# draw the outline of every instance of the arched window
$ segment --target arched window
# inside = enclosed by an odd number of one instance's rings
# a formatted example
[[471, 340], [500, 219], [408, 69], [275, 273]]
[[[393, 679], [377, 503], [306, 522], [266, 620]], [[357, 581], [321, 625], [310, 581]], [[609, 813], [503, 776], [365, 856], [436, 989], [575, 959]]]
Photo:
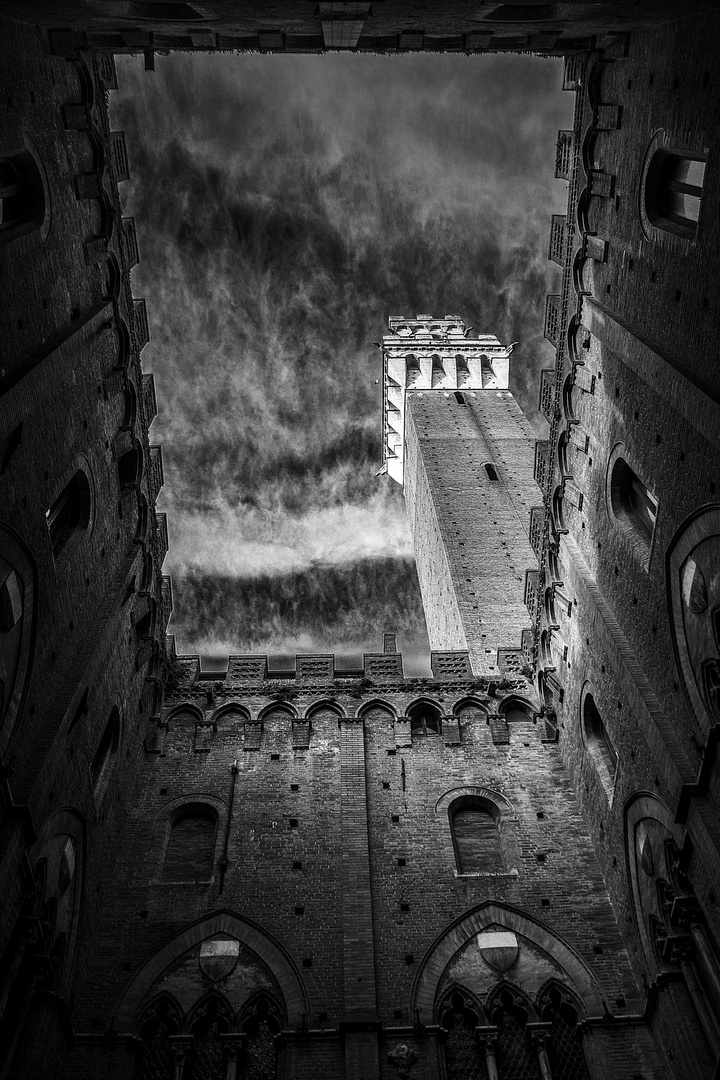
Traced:
[[133, 447], [122, 455], [118, 461], [118, 471], [119, 481], [121, 489], [134, 487], [140, 484], [142, 477], [142, 454], [139, 447]]
[[412, 738], [421, 737], [431, 734], [439, 734], [441, 729], [440, 710], [430, 702], [418, 702], [407, 711], [410, 721]]
[[475, 1029], [479, 1023], [478, 1015], [468, 1006], [460, 993], [456, 991], [446, 1004], [446, 1011], [442, 1014], [441, 1025], [447, 1032], [445, 1047], [446, 1068], [447, 1080], [485, 1080], [486, 1073], [475, 1037]]
[[119, 744], [120, 732], [120, 717], [118, 709], [114, 707], [111, 713], [90, 767], [91, 778], [96, 806], [99, 807], [109, 784]]
[[499, 811], [490, 801], [479, 796], [462, 796], [454, 801], [449, 808], [449, 817], [458, 874], [483, 874], [504, 873], [506, 869], [498, 827]]
[[56, 564], [63, 564], [70, 556], [90, 522], [92, 503], [92, 495], [89, 481], [85, 472], [80, 468], [73, 476], [46, 513], [46, 520], [53, 554]]
[[533, 723], [533, 711], [528, 704], [519, 699], [509, 698], [502, 702], [498, 710], [505, 718], [508, 723], [522, 723], [524, 724]]
[[217, 818], [216, 811], [206, 804], [194, 803], [183, 806], [171, 822], [162, 875], [162, 880], [168, 882], [208, 881], [213, 875]]
[[192, 1058], [192, 1076], [198, 1080], [223, 1080], [226, 1074], [225, 1065], [225, 1050], [222, 1037], [230, 1029], [226, 1013], [230, 1012], [213, 996], [199, 1011], [191, 1029], [194, 1040], [194, 1046]]
[[30, 153], [25, 150], [0, 158], [0, 242], [5, 242], [25, 233], [41, 227], [45, 214], [45, 200], [42, 179], [36, 163]]
[[601, 780], [608, 795], [612, 794], [617, 766], [617, 755], [608, 735], [601, 717], [591, 693], [586, 693], [583, 700], [583, 727], [587, 746], [594, 759]]
[[582, 1049], [578, 1029], [578, 1014], [567, 994], [562, 993], [558, 987], [552, 986], [543, 996], [541, 1004], [541, 1015], [543, 1020], [551, 1024], [550, 1036], [548, 1050], [553, 1080], [590, 1080]]
[[497, 1026], [497, 1058], [498, 1072], [501, 1080], [511, 1080], [516, 1077], [526, 1080], [540, 1080], [541, 1074], [538, 1059], [534, 1052], [526, 1030], [528, 1018], [528, 1012], [518, 997], [506, 989], [500, 992], [491, 1004], [491, 1022]]
[[706, 163], [700, 159], [684, 155], [659, 147], [653, 155], [647, 169], [644, 192], [645, 208], [648, 218], [652, 225], [687, 239], [696, 238]]
[[246, 1037], [244, 1059], [244, 1067], [242, 1073], [244, 1080], [275, 1080], [277, 1073], [277, 1057], [275, 1039], [280, 1030], [280, 1026], [277, 1011], [266, 998], [261, 997], [249, 1017], [242, 1026]]
[[637, 547], [645, 554], [649, 554], [657, 515], [657, 502], [623, 457], [618, 456], [612, 466], [610, 485], [610, 498], [613, 512], [618, 520], [630, 534]]
[[178, 1025], [174, 1015], [175, 1010], [163, 999], [152, 1011], [142, 1025], [139, 1033], [142, 1046], [142, 1054], [136, 1080], [168, 1080], [175, 1074], [172, 1038], [178, 1031]]
[[499, 480], [498, 474], [494, 465], [490, 463], [485, 463], [484, 467], [489, 480], [494, 482]]

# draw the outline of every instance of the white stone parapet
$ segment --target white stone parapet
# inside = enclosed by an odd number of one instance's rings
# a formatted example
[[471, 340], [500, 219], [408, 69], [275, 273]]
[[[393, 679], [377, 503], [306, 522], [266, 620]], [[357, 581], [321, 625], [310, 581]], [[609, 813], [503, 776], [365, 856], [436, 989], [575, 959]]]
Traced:
[[470, 337], [472, 330], [459, 315], [447, 315], [440, 320], [426, 314], [414, 317], [394, 316], [389, 317], [389, 331], [382, 339], [384, 378], [383, 402], [384, 470], [402, 486], [403, 480], [405, 393], [407, 389], [439, 392], [491, 390], [507, 389], [509, 384], [509, 358], [513, 347], [503, 345], [496, 336], [484, 334]]

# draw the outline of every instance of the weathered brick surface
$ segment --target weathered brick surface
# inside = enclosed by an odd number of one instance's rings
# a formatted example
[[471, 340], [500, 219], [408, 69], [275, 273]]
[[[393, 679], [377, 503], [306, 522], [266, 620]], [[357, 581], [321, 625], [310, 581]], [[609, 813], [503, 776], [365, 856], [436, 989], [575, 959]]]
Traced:
[[[545, 497], [550, 519], [540, 574], [539, 663], [545, 677], [546, 704], [559, 712], [561, 745], [638, 978], [652, 990], [653, 1030], [677, 1075], [711, 1075], [711, 1057], [677, 962], [644, 949], [630, 871], [636, 853], [626, 835], [626, 814], [639, 792], [654, 792], [666, 808], [673, 841], [686, 851], [689, 877], [682, 889], [694, 890], [701, 924], [717, 942], [720, 853], [718, 782], [706, 729], [692, 707], [677, 661], [669, 612], [667, 554], [679, 530], [694, 512], [717, 501], [720, 416], [713, 355], [718, 310], [706, 294], [717, 273], [717, 182], [716, 156], [717, 98], [710, 90], [712, 75], [698, 59], [705, 54], [701, 41], [718, 34], [717, 15], [699, 24], [690, 21], [630, 37], [626, 56], [592, 56], [578, 97], [575, 123], [576, 157], [567, 216], [578, 224], [566, 262], [567, 303], [557, 359], [554, 433]], [[707, 159], [697, 239], [691, 242], [649, 227], [643, 216], [642, 166], [656, 133], [665, 132], [668, 147]], [[659, 503], [650, 552], [639, 546], [611, 511], [609, 474], [616, 455], [622, 455]], [[618, 760], [616, 777], [609, 784], [582, 728], [582, 691], [592, 692]], [[573, 198], [586, 184], [592, 198], [581, 195], [577, 218]], [[668, 1017], [682, 1015], [686, 1039]]]
[[[531, 624], [524, 602], [525, 572], [537, 563], [528, 539], [530, 509], [538, 502], [539, 492], [533, 476], [534, 441], [530, 426], [509, 391], [485, 390], [464, 392], [460, 403], [453, 393], [406, 391], [404, 495], [414, 541], [418, 574], [432, 649], [468, 649], [475, 673], [497, 674], [497, 648], [519, 648], [522, 631]], [[489, 479], [487, 464], [496, 470], [497, 480]]]
[[[130, 292], [129, 270], [138, 257], [135, 230], [121, 221], [117, 185], [126, 172], [122, 140], [109, 135], [104, 92], [115, 82], [110, 55], [84, 52], [86, 25], [111, 48], [151, 47], [145, 32], [99, 27], [83, 8], [81, 33], [51, 38], [27, 25], [3, 23], [3, 60], [11, 91], [0, 102], [2, 153], [29, 148], [44, 166], [50, 212], [43, 227], [4, 244], [0, 434], [5, 552], [11, 529], [32, 555], [37, 603], [32, 662], [17, 721], [0, 733], [3, 760], [0, 943], [5, 971], [18, 972], [0, 1038], [10, 1077], [130, 1078], [138, 1061], [138, 1022], [157, 991], [172, 993], [185, 1019], [211, 986], [198, 965], [204, 936], [230, 935], [241, 941], [237, 967], [222, 985], [239, 1027], [256, 990], [276, 1000], [285, 1030], [278, 1040], [280, 1075], [305, 1080], [395, 1076], [402, 1044], [418, 1055], [411, 1075], [427, 1080], [445, 1075], [437, 1001], [456, 978], [485, 1002], [495, 976], [479, 961], [474, 936], [490, 922], [515, 927], [522, 945], [515, 977], [533, 1002], [551, 975], [578, 993], [589, 1015], [582, 1040], [593, 1077], [709, 1078], [715, 1066], [680, 965], [687, 940], [655, 963], [643, 949], [626, 848], [626, 818], [638, 793], [659, 798], [699, 906], [684, 908], [711, 939], [720, 935], [720, 776], [675, 664], [667, 612], [666, 552], [681, 522], [718, 495], [719, 387], [713, 362], [718, 314], [708, 287], [717, 271], [717, 104], [708, 43], [718, 35], [717, 15], [617, 39], [603, 56], [575, 54], [566, 67], [566, 85], [579, 87], [561, 305], [583, 326], [570, 350], [562, 326], [553, 402], [545, 379], [544, 405], [554, 436], [542, 458], [548, 507], [559, 485], [553, 532], [526, 542], [529, 512], [538, 502], [529, 429], [509, 395], [469, 398], [462, 414], [455, 396], [411, 394], [408, 451], [414, 458], [415, 504], [432, 556], [420, 570], [440, 652], [470, 649], [475, 670], [492, 675], [497, 690], [453, 666], [445, 681], [403, 681], [400, 655], [367, 653], [362, 680], [333, 672], [332, 657], [305, 657], [294, 680], [269, 680], [265, 657], [234, 657], [210, 696], [196, 657], [177, 660], [178, 681], [158, 725], [162, 635], [171, 595], [159, 578], [168, 532], [152, 511], [163, 469], [147, 438], [156, 403], [138, 356], [147, 338], [147, 313]], [[642, 159], [656, 128], [708, 159], [698, 239], [692, 246], [642, 231], [638, 209]], [[535, 550], [545, 554], [532, 589], [547, 638], [539, 657], [550, 687], [538, 725], [494, 697], [525, 685], [504, 658], [505, 682], [485, 658], [517, 649], [525, 627], [524, 575]], [[411, 32], [400, 6], [359, 47], [381, 50], [532, 48], [524, 27], [493, 37], [456, 30], [461, 5], [443, 5], [429, 15], [424, 35]], [[496, 800], [506, 874], [458, 876], [447, 812], [455, 791]], [[188, 801], [203, 801], [218, 815], [213, 877], [205, 882], [163, 882], [163, 855], [172, 815]], [[659, 504], [652, 551], [643, 559], [608, 511], [607, 465], [618, 442]], [[94, 521], [63, 567], [53, 562], [45, 513], [80, 463], [93, 475]], [[582, 692], [589, 685], [619, 761], [610, 781], [580, 724]], [[117, 753], [101, 800], [94, 795], [90, 768], [112, 708], [121, 712]], [[447, 719], [441, 735], [412, 736], [406, 708], [425, 694]], [[117, 459], [135, 444], [145, 453], [145, 475], [132, 491], [121, 490]], [[74, 842], [74, 888], [60, 904], [55, 840]], [[271, 38], [287, 51], [308, 49], [310, 9]], [[255, 12], [249, 5], [242, 34], [213, 40], [218, 47], [253, 48]], [[64, 956], [51, 953], [50, 914], [69, 912]], [[50, 904], [32, 903], [32, 873], [47, 859]], [[503, 484], [489, 498], [478, 467], [495, 462]], [[654, 19], [662, 6], [632, 5], [632, 17]], [[197, 32], [165, 45], [211, 47]], [[576, 229], [575, 198], [586, 185], [590, 198]], [[575, 359], [575, 389], [560, 392]], [[33, 9], [40, 24], [50, 16], [41, 2]], [[152, 599], [162, 613], [152, 628]], [[573, 261], [585, 242], [585, 265]]]
[[[43, 972], [19, 1042], [12, 1011], [5, 1013], [1, 1042], [16, 1049], [14, 1075], [41, 1076], [52, 1059], [63, 1055], [68, 1029], [61, 1012], [84, 977], [86, 960], [138, 763], [141, 696], [147, 712], [146, 675], [159, 666], [135, 634], [141, 594], [159, 594], [160, 572], [152, 510], [142, 512], [151, 495], [145, 479], [133, 491], [121, 492], [116, 449], [134, 436], [147, 455], [147, 414], [140, 394], [140, 356], [130, 330], [127, 350], [121, 352], [119, 330], [130, 309], [129, 273], [119, 232], [120, 208], [115, 174], [99, 167], [108, 125], [102, 70], [89, 54], [73, 62], [50, 56], [42, 36], [30, 27], [3, 22], [3, 74], [7, 80], [0, 105], [2, 152], [31, 151], [44, 173], [46, 218], [41, 228], [3, 240], [0, 276], [3, 298], [0, 391], [0, 452], [2, 456], [2, 555], [8, 557], [8, 535], [27, 549], [34, 573], [33, 598], [23, 617], [33, 622], [32, 653], [19, 713], [0, 730], [3, 776], [2, 913], [0, 917], [0, 950], [10, 968], [18, 971], [17, 996], [33, 962]], [[78, 468], [85, 471], [92, 494], [89, 523], [60, 560], [53, 557], [46, 513]], [[47, 849], [58, 836], [73, 837], [75, 872], [55, 928], [64, 934], [64, 958], [50, 965], [46, 954], [57, 945], [47, 913], [59, 886]], [[113, 708], [120, 710], [119, 735], [101, 798], [94, 792], [90, 769]], [[32, 901], [32, 874], [48, 858], [46, 894]], [[100, 264], [85, 260], [84, 242], [105, 233]], [[78, 104], [82, 125], [66, 129], [63, 110], [65, 104]], [[19, 912], [40, 915], [40, 926], [18, 919]], [[26, 948], [26, 966], [14, 967]]]
[[[417, 1047], [420, 1075], [436, 1078], [442, 1051], [433, 1039], [413, 1033], [414, 987], [421, 964], [455, 920], [491, 902], [530, 917], [545, 950], [552, 954], [556, 935], [578, 955], [597, 994], [588, 1008], [601, 1025], [593, 1035], [598, 1060], [609, 1049], [600, 1017], [604, 1008], [619, 1015], [637, 1012], [639, 997], [593, 850], [583, 825], [556, 744], [541, 741], [541, 728], [513, 713], [507, 745], [493, 745], [486, 715], [496, 707], [480, 689], [478, 703], [459, 709], [460, 744], [449, 745], [438, 735], [397, 740], [397, 720], [421, 691], [448, 715], [478, 689], [473, 681], [401, 683], [377, 689], [335, 685], [324, 707], [321, 689], [304, 684], [279, 703], [273, 686], [229, 679], [215, 687], [212, 704], [191, 673], [166, 708], [169, 728], [161, 754], [148, 754], [133, 795], [133, 805], [87, 977], [76, 1003], [77, 1023], [85, 1032], [99, 1029], [113, 1013], [120, 1032], [135, 1030], [146, 1005], [160, 989], [172, 992], [187, 1014], [207, 987], [197, 969], [197, 950], [182, 945], [185, 928], [222, 909], [259, 930], [239, 981], [234, 976], [222, 988], [238, 1015], [260, 984], [282, 999], [282, 987], [269, 969], [270, 941], [281, 947], [299, 973], [307, 1000], [309, 1034], [303, 1046], [287, 1044], [298, 1076], [329, 1075], [342, 1045], [337, 1027], [347, 1020], [378, 1019], [389, 1029], [380, 1053], [379, 1076], [393, 1075], [387, 1056], [402, 1039]], [[229, 865], [221, 888], [218, 868], [211, 882], [172, 884], [160, 880], [168, 817], [183, 801], [206, 801], [220, 813], [215, 862], [219, 868], [227, 820], [231, 765], [237, 759], [239, 769], [229, 830]], [[505, 809], [501, 828], [508, 873], [465, 878], [457, 875], [448, 815], [454, 790], [493, 792]], [[617, 1061], [660, 1079], [663, 1073], [647, 1036], [635, 1035], [636, 1020], [615, 1037]], [[136, 992], [132, 989], [154, 952], [180, 934], [176, 966]], [[309, 749], [292, 749], [292, 713], [304, 715], [315, 700]], [[194, 750], [197, 716], [217, 713], [217, 729], [206, 752]], [[245, 716], [263, 718], [260, 750], [242, 750]], [[346, 1067], [360, 1054], [358, 1035], [343, 1036]], [[541, 963], [527, 991], [532, 998], [548, 975]], [[81, 1049], [71, 1057], [73, 1075], [85, 1075]], [[419, 1019], [426, 1025], [438, 1022], [432, 1011]], [[135, 1013], [128, 1014], [122, 1001], [135, 1001]], [[108, 957], [123, 959], [109, 968]]]

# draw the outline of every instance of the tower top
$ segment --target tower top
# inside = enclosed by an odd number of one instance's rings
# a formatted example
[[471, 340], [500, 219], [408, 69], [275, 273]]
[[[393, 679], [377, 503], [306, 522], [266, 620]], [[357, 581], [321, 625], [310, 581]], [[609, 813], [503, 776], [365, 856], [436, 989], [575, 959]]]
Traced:
[[383, 470], [399, 483], [403, 484], [405, 401], [407, 392], [436, 392], [467, 391], [471, 393], [486, 390], [498, 391], [508, 388], [510, 346], [503, 346], [495, 335], [469, 336], [472, 330], [459, 315], [446, 315], [440, 319], [426, 314], [418, 314], [413, 318], [397, 315], [389, 316], [388, 331], [382, 338], [384, 377], [383, 404], [384, 456]]

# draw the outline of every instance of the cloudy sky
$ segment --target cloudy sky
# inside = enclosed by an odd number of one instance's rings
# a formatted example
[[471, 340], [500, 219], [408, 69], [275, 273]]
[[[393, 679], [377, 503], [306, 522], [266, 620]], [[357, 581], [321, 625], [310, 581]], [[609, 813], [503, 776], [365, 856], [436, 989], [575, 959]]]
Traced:
[[133, 179], [121, 187], [125, 211], [137, 220], [142, 263], [133, 272], [134, 292], [147, 298], [152, 339], [143, 356], [145, 368], [154, 372], [160, 409], [150, 437], [163, 445], [166, 482], [160, 506], [169, 514], [170, 550], [164, 569], [173, 575], [175, 610], [172, 626], [180, 650], [209, 657], [236, 652], [332, 651], [345, 655], [380, 649], [382, 630], [396, 630], [408, 673], [427, 673], [427, 640], [400, 488], [375, 474], [381, 462], [381, 353], [375, 348], [390, 313], [459, 312], [478, 330], [521, 343], [513, 355], [512, 388], [536, 425], [537, 375], [553, 358], [541, 335], [545, 293], [559, 281], [546, 259], [550, 213], [564, 211], [565, 185], [553, 178], [556, 129], [571, 126], [572, 94], [560, 92], [561, 63], [530, 57], [176, 55], [158, 58], [156, 73], [145, 73], [139, 58], [117, 57], [120, 90], [112, 95], [113, 127], [126, 130]]

